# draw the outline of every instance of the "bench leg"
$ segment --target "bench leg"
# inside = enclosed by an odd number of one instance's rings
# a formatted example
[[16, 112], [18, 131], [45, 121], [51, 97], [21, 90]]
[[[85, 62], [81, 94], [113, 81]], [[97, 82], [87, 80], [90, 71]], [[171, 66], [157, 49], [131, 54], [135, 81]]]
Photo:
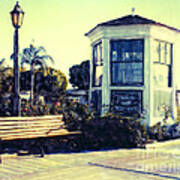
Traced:
[[44, 157], [45, 154], [44, 149], [42, 145], [39, 145], [39, 148], [41, 157]]
[[33, 153], [33, 149], [36, 148], [37, 149], [39, 154], [40, 154], [40, 157], [44, 157], [45, 153], [43, 146], [43, 141], [39, 140], [37, 140], [30, 146], [29, 151], [30, 154]]
[[2, 141], [0, 139], [0, 165], [2, 162], [2, 156], [3, 150]]

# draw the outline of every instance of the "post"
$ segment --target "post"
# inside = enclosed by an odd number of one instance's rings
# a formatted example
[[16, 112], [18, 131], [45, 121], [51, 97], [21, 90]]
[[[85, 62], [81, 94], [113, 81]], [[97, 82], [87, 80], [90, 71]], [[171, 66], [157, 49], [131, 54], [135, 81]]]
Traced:
[[21, 112], [20, 111], [21, 106], [20, 101], [20, 95], [19, 91], [20, 93], [19, 78], [19, 71], [18, 56], [19, 51], [18, 36], [18, 28], [15, 28], [14, 39], [14, 97], [13, 112], [14, 116], [20, 116]]

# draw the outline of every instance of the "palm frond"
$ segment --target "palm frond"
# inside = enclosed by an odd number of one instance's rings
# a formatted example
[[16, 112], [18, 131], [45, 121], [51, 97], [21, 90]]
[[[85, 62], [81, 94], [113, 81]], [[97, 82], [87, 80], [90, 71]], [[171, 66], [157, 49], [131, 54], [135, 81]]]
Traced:
[[31, 52], [34, 52], [36, 49], [34, 45], [32, 44], [31, 43], [29, 48]]
[[23, 56], [21, 59], [21, 66], [22, 68], [24, 64], [31, 64], [31, 61]]
[[5, 58], [4, 58], [0, 60], [0, 66], [2, 66], [5, 60]]
[[24, 49], [21, 57], [21, 67], [23, 67], [23, 64], [30, 64], [28, 65], [32, 66], [36, 65], [42, 67], [44, 70], [47, 69], [47, 60], [50, 60], [52, 64], [53, 62], [54, 64], [54, 61], [52, 57], [48, 55], [46, 55], [46, 51], [44, 47], [42, 46], [41, 46], [37, 48], [32, 44], [31, 43], [29, 47]]
[[47, 66], [46, 61], [45, 62], [43, 58], [36, 58], [36, 61], [35, 59], [34, 64], [43, 66]]
[[34, 56], [38, 56], [38, 54], [42, 52], [42, 53], [46, 53], [46, 51], [44, 47], [43, 46], [39, 46], [41, 47], [37, 47], [39, 48], [35, 50], [34, 55]]
[[51, 56], [47, 55], [44, 55], [36, 57], [42, 59], [46, 60], [50, 60], [52, 64], [54, 64], [54, 60]]
[[35, 65], [39, 65], [43, 70], [43, 71], [47, 71], [47, 67], [48, 69], [46, 62], [42, 59], [36, 59], [35, 64]]
[[8, 67], [4, 67], [6, 68], [0, 69], [0, 73], [1, 71], [2, 73], [12, 69], [13, 68]]

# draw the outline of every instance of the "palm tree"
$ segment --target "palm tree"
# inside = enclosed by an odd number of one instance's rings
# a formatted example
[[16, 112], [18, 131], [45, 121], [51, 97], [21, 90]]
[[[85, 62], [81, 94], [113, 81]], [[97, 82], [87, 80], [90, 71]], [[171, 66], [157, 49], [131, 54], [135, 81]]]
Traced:
[[30, 65], [31, 83], [30, 88], [31, 86], [30, 93], [30, 100], [31, 104], [33, 104], [34, 96], [34, 76], [35, 66], [40, 66], [43, 70], [47, 69], [47, 60], [50, 60], [53, 64], [54, 62], [54, 61], [52, 57], [46, 54], [46, 52], [45, 48], [41, 46], [39, 47], [35, 47], [34, 45], [30, 44], [31, 45], [27, 48], [24, 48], [21, 57], [21, 66], [22, 68], [24, 64], [28, 64]]

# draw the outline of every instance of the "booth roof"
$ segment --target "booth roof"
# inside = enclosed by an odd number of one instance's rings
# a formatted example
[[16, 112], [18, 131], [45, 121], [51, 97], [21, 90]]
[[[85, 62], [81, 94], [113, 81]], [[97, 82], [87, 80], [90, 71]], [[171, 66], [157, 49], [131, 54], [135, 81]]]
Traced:
[[98, 27], [103, 26], [115, 26], [128, 25], [145, 24], [151, 24], [160, 26], [165, 27], [172, 30], [179, 32], [180, 32], [180, 30], [170, 26], [157, 22], [153, 20], [142, 17], [138, 15], [126, 15], [128, 16], [123, 16], [123, 17], [112, 20], [105, 22], [99, 24], [95, 26], [95, 27], [85, 34], [85, 36], [87, 36], [92, 32]]

